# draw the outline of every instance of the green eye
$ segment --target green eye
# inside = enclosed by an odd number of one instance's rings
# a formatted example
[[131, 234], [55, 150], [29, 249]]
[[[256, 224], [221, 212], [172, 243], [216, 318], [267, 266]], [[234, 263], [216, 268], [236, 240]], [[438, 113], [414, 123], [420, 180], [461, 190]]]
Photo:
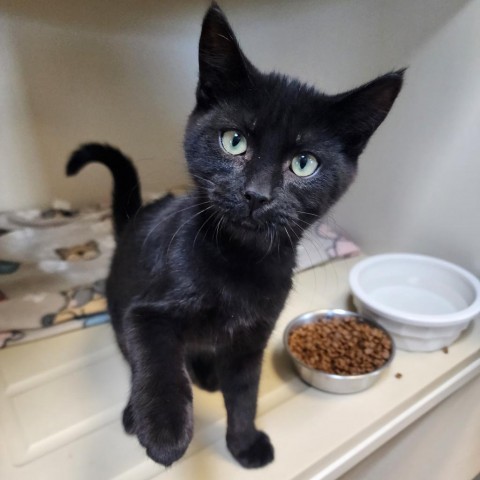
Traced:
[[291, 164], [291, 169], [296, 176], [303, 177], [310, 176], [318, 169], [319, 163], [314, 156], [308, 153], [302, 153], [293, 157]]
[[224, 150], [228, 153], [232, 155], [240, 155], [246, 152], [247, 148], [247, 142], [244, 136], [240, 133], [234, 130], [230, 130], [225, 132], [221, 134], [221, 144]]

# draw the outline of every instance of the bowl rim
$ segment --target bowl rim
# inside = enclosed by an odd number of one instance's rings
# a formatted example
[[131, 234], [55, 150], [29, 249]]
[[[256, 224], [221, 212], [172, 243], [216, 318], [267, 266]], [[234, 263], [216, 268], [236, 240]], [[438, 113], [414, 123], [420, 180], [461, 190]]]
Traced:
[[[349, 283], [354, 296], [368, 307], [373, 313], [395, 321], [409, 325], [434, 328], [437, 326], [452, 326], [469, 321], [480, 313], [480, 280], [467, 270], [457, 265], [442, 259], [435, 257], [421, 254], [405, 253], [390, 253], [370, 256], [357, 263], [351, 270], [349, 276]], [[475, 297], [472, 303], [468, 307], [449, 314], [424, 314], [407, 312], [397, 308], [387, 306], [371, 298], [364, 290], [359, 280], [361, 273], [367, 268], [372, 266], [390, 260], [411, 260], [423, 262], [442, 267], [446, 270], [452, 271], [458, 274], [469, 283], [475, 293]]]
[[[391, 334], [382, 326], [377, 322], [356, 312], [340, 309], [320, 309], [303, 313], [290, 320], [284, 329], [283, 338], [284, 347], [291, 359], [303, 367], [314, 373], [324, 375], [332, 379], [343, 381], [347, 381], [358, 380], [379, 375], [385, 369], [391, 364], [396, 353], [396, 348], [394, 340]], [[312, 323], [310, 319], [328, 316], [330, 315], [331, 319], [341, 317], [354, 317], [359, 320], [381, 330], [391, 341], [391, 352], [389, 357], [383, 365], [367, 373], [352, 375], [342, 375], [330, 373], [309, 366], [294, 356], [290, 349], [288, 342], [290, 334], [296, 325], [300, 326], [304, 324]]]

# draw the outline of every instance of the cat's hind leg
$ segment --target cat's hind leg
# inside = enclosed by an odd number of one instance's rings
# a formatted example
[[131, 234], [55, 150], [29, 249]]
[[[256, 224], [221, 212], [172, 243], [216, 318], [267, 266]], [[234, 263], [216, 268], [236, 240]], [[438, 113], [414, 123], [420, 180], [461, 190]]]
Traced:
[[[111, 319], [114, 331], [119, 349], [127, 363], [130, 365], [130, 361], [126, 344], [126, 340], [123, 334], [123, 330], [121, 327], [121, 323], [117, 316], [110, 312]], [[122, 422], [124, 429], [127, 434], [131, 435], [135, 433], [135, 427], [131, 402], [130, 397], [128, 403], [123, 411], [122, 418]]]
[[187, 368], [193, 382], [199, 387], [205, 390], [212, 392], [219, 390], [220, 386], [217, 371], [215, 364], [215, 356], [213, 352], [197, 352], [188, 354], [187, 361]]

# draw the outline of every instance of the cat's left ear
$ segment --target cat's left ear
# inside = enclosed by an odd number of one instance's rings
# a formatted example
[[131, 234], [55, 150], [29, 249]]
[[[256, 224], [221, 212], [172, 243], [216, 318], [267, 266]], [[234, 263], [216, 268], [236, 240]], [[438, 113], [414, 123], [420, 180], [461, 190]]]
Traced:
[[255, 70], [241, 50], [234, 34], [225, 16], [216, 3], [212, 3], [204, 18], [199, 46], [199, 80], [197, 88], [197, 102], [200, 107], [208, 107], [229, 96], [237, 94], [240, 89], [246, 88], [251, 80], [250, 75]]
[[403, 77], [405, 70], [403, 69], [382, 76], [356, 89], [333, 97], [329, 117], [334, 129], [344, 142], [345, 150], [348, 155], [355, 159], [362, 152], [371, 136], [387, 116], [403, 84]]

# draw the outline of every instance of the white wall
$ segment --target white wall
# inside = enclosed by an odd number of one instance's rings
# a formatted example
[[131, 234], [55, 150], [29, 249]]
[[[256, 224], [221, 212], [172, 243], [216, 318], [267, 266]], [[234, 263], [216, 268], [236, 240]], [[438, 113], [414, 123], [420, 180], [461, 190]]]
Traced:
[[[58, 198], [72, 200], [75, 204], [92, 202], [109, 197], [110, 177], [101, 166], [92, 166], [73, 181], [64, 177], [64, 167], [68, 154], [82, 142], [96, 140], [117, 144], [137, 159], [145, 186], [152, 190], [184, 182], [185, 172], [181, 151], [183, 125], [193, 103], [195, 68], [185, 69], [196, 62], [195, 48], [198, 32], [192, 33], [189, 43], [181, 37], [182, 28], [172, 36], [161, 24], [159, 32], [137, 31], [131, 28], [108, 27], [104, 30], [95, 24], [71, 25], [68, 19], [38, 20], [34, 14], [30, 17], [4, 17], [16, 68], [22, 82], [21, 92], [25, 98], [24, 106], [33, 129], [28, 139], [34, 144], [38, 161], [43, 163], [46, 179], [41, 183], [48, 192], [47, 200]], [[0, 209], [32, 205], [37, 201], [45, 203], [45, 196], [11, 195], [4, 191], [0, 195]], [[2, 156], [2, 175], [10, 176], [10, 167], [24, 160], [20, 152], [15, 158]], [[8, 178], [19, 185], [34, 174], [31, 170], [24, 168], [24, 179]], [[27, 135], [20, 135], [11, 142], [19, 145]], [[91, 23], [95, 21], [95, 5], [91, 4]], [[112, 11], [114, 18], [119, 12]]]
[[36, 150], [35, 134], [34, 127], [26, 97], [26, 91], [22, 76], [18, 70], [18, 65], [14, 56], [14, 49], [10, 41], [8, 21], [0, 17], [0, 162], [0, 210], [4, 207], [33, 204], [37, 202], [45, 203], [48, 199], [48, 186], [43, 163]]
[[[352, 87], [391, 69], [409, 65], [406, 87], [390, 115], [365, 152], [356, 184], [335, 211], [336, 219], [368, 253], [395, 249], [419, 251], [449, 258], [480, 273], [480, 224], [476, 217], [480, 199], [474, 180], [480, 179], [478, 120], [479, 91], [478, 50], [479, 0], [357, 0], [243, 1], [225, 0], [221, 2], [248, 56], [262, 69], [290, 73], [333, 93]], [[115, 143], [135, 158], [145, 190], [159, 190], [186, 181], [181, 145], [185, 120], [193, 105], [197, 68], [197, 46], [201, 19], [208, 2], [99, 1], [23, 0], [0, 2], [1, 69], [0, 74], [0, 209], [45, 204], [58, 197], [80, 204], [109, 198], [110, 176], [99, 166], [91, 166], [74, 179], [66, 179], [63, 174], [65, 160], [69, 152], [82, 141], [97, 140]]]
[[436, 255], [458, 263], [480, 275], [480, 145], [480, 1], [472, 1], [412, 57], [405, 87], [390, 117], [380, 129], [362, 161], [359, 178], [345, 200], [336, 210], [336, 217], [368, 252], [400, 250]]

